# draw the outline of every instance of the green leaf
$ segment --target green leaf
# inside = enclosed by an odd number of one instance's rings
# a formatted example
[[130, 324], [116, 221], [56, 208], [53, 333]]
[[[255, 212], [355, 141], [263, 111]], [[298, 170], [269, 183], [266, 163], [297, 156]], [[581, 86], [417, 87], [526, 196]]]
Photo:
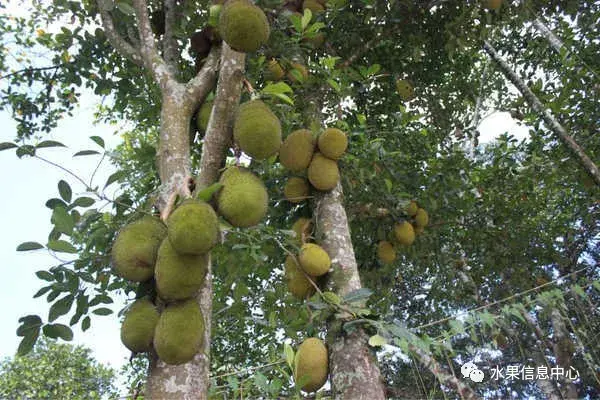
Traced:
[[587, 295], [583, 289], [580, 285], [573, 285], [571, 288], [573, 291], [575, 293], [584, 299], [588, 298], [587, 297]]
[[349, 303], [353, 303], [366, 301], [372, 294], [373, 293], [370, 289], [366, 288], [359, 288], [361, 289], [354, 290], [344, 296], [344, 300]]
[[104, 188], [105, 188], [111, 184], [118, 180], [122, 177], [125, 176], [125, 172], [123, 171], [117, 171], [109, 176], [105, 185], [104, 184]]
[[48, 248], [57, 252], [69, 253], [72, 254], [77, 253], [77, 250], [73, 245], [66, 241], [62, 240], [51, 240], [53, 241], [49, 241], [47, 246]]
[[293, 370], [294, 366], [294, 360], [295, 356], [293, 348], [288, 343], [284, 343], [284, 353], [285, 359], [289, 367]]
[[40, 249], [44, 248], [45, 247], [41, 244], [37, 242], [24, 242], [17, 246], [16, 251], [28, 251]]
[[16, 332], [17, 336], [25, 336], [29, 335], [33, 331], [39, 329], [42, 324], [41, 318], [37, 315], [29, 315], [22, 317], [17, 321], [22, 324], [18, 327]]
[[97, 136], [91, 136], [90, 139], [92, 140], [101, 147], [104, 148], [105, 148], [105, 143], [103, 139], [101, 137]]
[[302, 17], [301, 22], [302, 31], [304, 31], [309, 24], [312, 18], [312, 11], [308, 8], [306, 8]]
[[291, 105], [294, 105], [294, 101], [288, 96], [284, 94], [273, 94], [272, 96], [276, 97]]
[[295, 14], [291, 14], [289, 18], [293, 25], [295, 30], [298, 32], [302, 32], [303, 28], [302, 27], [302, 18]]
[[33, 146], [29, 145], [24, 145], [18, 148], [17, 147], [16, 153], [17, 157], [21, 158], [26, 155], [33, 156], [35, 155], [35, 149]]
[[15, 144], [10, 142], [4, 142], [0, 143], [0, 151], [6, 150], [9, 149], [19, 147]]
[[266, 94], [272, 94], [272, 95], [276, 94], [293, 93], [293, 89], [287, 84], [284, 82], [278, 82], [276, 83], [270, 83], [265, 86], [262, 90], [261, 93]]
[[36, 331], [31, 334], [24, 336], [19, 345], [17, 351], [18, 356], [23, 356], [29, 353], [33, 348], [39, 336], [39, 326]]
[[91, 322], [90, 318], [91, 317], [87, 316], [82, 320], [81, 327], [82, 331], [86, 332], [85, 331], [90, 328]]
[[63, 207], [56, 207], [53, 211], [51, 221], [55, 226], [56, 230], [61, 233], [63, 233], [70, 236], [73, 231], [75, 223], [72, 215], [67, 212]]
[[387, 340], [383, 337], [377, 334], [370, 337], [368, 343], [370, 346], [375, 347], [383, 346], [383, 345], [387, 344]]
[[53, 274], [49, 272], [44, 270], [41, 270], [36, 272], [36, 276], [41, 279], [47, 281], [51, 282], [55, 280], [55, 278]]
[[135, 15], [135, 11], [133, 7], [130, 5], [126, 3], [121, 1], [122, 2], [117, 2], [116, 5], [117, 9], [127, 16], [133, 16]]
[[37, 298], [40, 297], [46, 293], [50, 290], [51, 290], [51, 286], [47, 286], [45, 287], [44, 287], [39, 290], [34, 294], [33, 298]]
[[74, 154], [73, 157], [83, 156], [92, 155], [96, 155], [101, 154], [100, 152], [93, 150], [82, 150], [84, 151], [80, 151]]
[[52, 322], [61, 316], [69, 312], [72, 306], [74, 299], [74, 295], [70, 294], [57, 301], [50, 307], [49, 314], [48, 320]]
[[66, 181], [62, 180], [61, 179], [58, 183], [58, 190], [61, 197], [64, 201], [68, 203], [71, 201], [72, 195], [72, 191], [70, 186]]
[[55, 209], [57, 206], [61, 206], [66, 209], [68, 206], [63, 200], [56, 198], [50, 198], [45, 204], [45, 206], [51, 209]]
[[45, 336], [55, 339], [60, 338], [66, 341], [71, 341], [73, 338], [73, 333], [71, 329], [67, 326], [62, 324], [46, 324], [43, 328], [43, 332]]
[[208, 202], [212, 197], [214, 193], [215, 193], [223, 187], [223, 183], [215, 183], [197, 193], [196, 198], [203, 201]]
[[322, 293], [322, 295], [325, 301], [332, 304], [337, 305], [341, 304], [341, 300], [339, 296], [336, 294], [332, 292], [328, 291]]
[[66, 147], [65, 145], [57, 141], [47, 140], [48, 141], [43, 141], [39, 143], [34, 147], [38, 148], [59, 147]]
[[88, 207], [92, 206], [95, 202], [96, 201], [92, 198], [88, 197], [78, 197], [71, 205], [71, 207]]
[[112, 314], [113, 312], [111, 309], [107, 308], [99, 308], [92, 311], [94, 314], [104, 316]]

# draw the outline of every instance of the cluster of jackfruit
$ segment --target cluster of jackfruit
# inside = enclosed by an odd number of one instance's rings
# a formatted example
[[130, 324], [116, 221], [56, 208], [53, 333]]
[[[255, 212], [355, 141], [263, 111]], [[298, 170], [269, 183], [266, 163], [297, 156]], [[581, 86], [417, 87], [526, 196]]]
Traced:
[[199, 350], [204, 337], [204, 320], [201, 310], [194, 297], [203, 284], [208, 268], [208, 252], [217, 244], [219, 236], [219, 222], [216, 213], [209, 204], [198, 200], [186, 200], [180, 204], [168, 218], [166, 226], [160, 219], [153, 217], [145, 217], [126, 226], [119, 233], [112, 247], [112, 263], [115, 270], [121, 277], [136, 282], [147, 282], [153, 278], [157, 295], [166, 306], [161, 314], [149, 298], [138, 299], [128, 310], [121, 328], [121, 339], [125, 346], [133, 352], [144, 352], [154, 349], [161, 360], [169, 364], [180, 364], [190, 361]]
[[[284, 64], [276, 59], [272, 59], [267, 63], [263, 74], [266, 81], [280, 81], [285, 78], [292, 83], [301, 83], [306, 81], [309, 76], [309, 72], [306, 66], [298, 62], [291, 62], [288, 64]], [[313, 38], [307, 39], [313, 46], [317, 47], [317, 45], [320, 41], [324, 41], [324, 35], [315, 35]]]
[[279, 156], [281, 164], [287, 169], [298, 176], [290, 177], [284, 189], [285, 198], [292, 203], [298, 203], [308, 198], [311, 186], [320, 191], [329, 191], [335, 188], [340, 178], [337, 161], [345, 152], [348, 144], [346, 134], [341, 130], [334, 128], [326, 128], [316, 140], [311, 131], [304, 129], [297, 130], [288, 135], [281, 146]]
[[377, 256], [381, 263], [386, 264], [390, 264], [394, 262], [396, 258], [396, 249], [397, 245], [408, 246], [412, 245], [418, 235], [422, 234], [429, 221], [429, 217], [427, 211], [419, 206], [416, 201], [411, 201], [404, 211], [407, 218], [403, 221], [396, 223], [393, 229], [393, 241], [379, 241], [377, 248]]
[[312, 337], [305, 339], [298, 348], [294, 360], [294, 379], [296, 383], [303, 390], [307, 392], [316, 392], [324, 385], [327, 380], [329, 370], [328, 365], [329, 364], [327, 348], [321, 339]]

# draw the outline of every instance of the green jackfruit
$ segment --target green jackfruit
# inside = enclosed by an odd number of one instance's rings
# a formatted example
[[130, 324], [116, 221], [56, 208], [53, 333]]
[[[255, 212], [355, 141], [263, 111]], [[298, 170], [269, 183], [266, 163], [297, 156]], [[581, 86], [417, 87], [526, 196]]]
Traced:
[[173, 365], [182, 364], [192, 360], [200, 349], [202, 345], [204, 337], [204, 318], [201, 310], [195, 299], [191, 299], [183, 302], [168, 305], [163, 311], [157, 324], [154, 336], [154, 347], [158, 356], [163, 362]]
[[147, 299], [139, 299], [132, 304], [125, 315], [121, 328], [121, 341], [129, 350], [135, 353], [145, 352], [151, 350], [155, 328], [159, 318], [159, 313], [153, 303]]
[[268, 19], [262, 10], [251, 2], [247, 0], [229, 0], [223, 7], [220, 13], [218, 28], [220, 34], [225, 42], [233, 49], [240, 52], [253, 52], [259, 49], [268, 40], [270, 33], [270, 29]]
[[254, 159], [263, 160], [278, 153], [282, 141], [281, 132], [281, 125], [279, 120], [266, 104], [259, 100], [253, 100], [240, 105], [234, 124], [233, 132], [235, 140], [243, 151]]
[[285, 71], [281, 65], [277, 60], [273, 59], [268, 62], [264, 75], [266, 80], [271, 81], [278, 81], [282, 79], [285, 75]]
[[396, 86], [397, 92], [404, 101], [408, 101], [413, 99], [414, 97], [414, 90], [412, 85], [406, 80], [401, 79], [396, 81]]
[[409, 222], [405, 221], [395, 225], [394, 232], [397, 242], [403, 245], [410, 246], [414, 242], [415, 238], [415, 233], [412, 225]]
[[423, 228], [427, 226], [429, 222], [429, 217], [427, 211], [421, 208], [419, 208], [416, 213], [415, 218], [414, 224], [419, 227]]
[[312, 221], [311, 219], [300, 217], [292, 226], [292, 230], [295, 234], [295, 241], [299, 246], [303, 244], [310, 237], [312, 230]]
[[228, 222], [237, 227], [249, 227], [257, 224], [266, 216], [268, 205], [268, 194], [266, 188], [261, 180], [251, 172], [237, 167], [231, 167], [222, 174], [221, 182], [224, 186], [219, 193], [218, 198], [218, 211]]
[[[287, 78], [293, 83], [301, 83], [307, 80], [309, 75], [308, 69], [304, 65], [297, 62], [291, 62], [290, 65], [290, 69], [287, 74]], [[295, 70], [297, 72], [291, 72]]]
[[141, 282], [151, 279], [154, 273], [157, 252], [161, 242], [167, 234], [167, 228], [158, 218], [147, 216], [129, 224], [121, 229], [113, 244], [111, 254], [112, 264], [118, 275], [130, 281]]
[[299, 299], [304, 299], [313, 295], [315, 290], [313, 286], [310, 282], [297, 262], [291, 255], [288, 255], [285, 261], [285, 269], [284, 276], [289, 290], [292, 295]]
[[205, 202], [194, 200], [187, 200], [174, 210], [167, 220], [168, 230], [168, 238], [176, 252], [182, 254], [197, 255], [206, 253], [217, 244], [219, 237], [219, 223], [217, 215], [211, 206]]
[[310, 188], [308, 183], [306, 179], [298, 177], [290, 177], [287, 182], [284, 189], [284, 195], [286, 199], [292, 203], [299, 203], [307, 199], [310, 193]]
[[321, 276], [327, 273], [331, 265], [331, 259], [325, 250], [318, 245], [311, 243], [306, 243], [302, 245], [298, 259], [301, 266], [307, 274], [316, 277]]
[[321, 191], [329, 191], [335, 188], [340, 178], [337, 162], [324, 156], [319, 153], [315, 153], [308, 168], [308, 178], [313, 187]]
[[343, 155], [346, 150], [348, 143], [347, 137], [345, 133], [339, 129], [333, 128], [328, 128], [320, 135], [318, 139], [318, 143], [319, 151], [326, 157], [333, 160], [337, 160]]
[[424, 231], [424, 227], [418, 226], [415, 225], [417, 224], [412, 223], [415, 235], [419, 235], [423, 233]]
[[286, 168], [293, 172], [300, 172], [307, 169], [312, 159], [315, 147], [315, 140], [310, 130], [302, 129], [293, 132], [287, 136], [280, 149], [279, 158], [282, 165]]
[[157, 291], [159, 296], [164, 300], [168, 302], [192, 298], [200, 288], [204, 282], [208, 267], [208, 255], [186, 255], [176, 252], [169, 240], [164, 240], [159, 250], [156, 264], [155, 277]]
[[328, 354], [327, 349], [323, 341], [317, 338], [307, 338], [298, 348], [294, 361], [294, 379], [297, 385], [301, 384], [301, 389], [307, 392], [314, 392], [318, 390], [324, 385], [327, 380], [328, 374]]
[[378, 252], [378, 257], [381, 262], [385, 264], [390, 264], [394, 262], [396, 258], [396, 251], [394, 247], [390, 242], [386, 241], [380, 241], [378, 245], [377, 254]]
[[412, 217], [416, 215], [417, 214], [418, 206], [417, 202], [415, 201], [411, 201], [405, 210], [407, 215]]
[[206, 131], [212, 110], [214, 104], [214, 100], [205, 101], [199, 109], [196, 115], [196, 125], [199, 132], [203, 135]]

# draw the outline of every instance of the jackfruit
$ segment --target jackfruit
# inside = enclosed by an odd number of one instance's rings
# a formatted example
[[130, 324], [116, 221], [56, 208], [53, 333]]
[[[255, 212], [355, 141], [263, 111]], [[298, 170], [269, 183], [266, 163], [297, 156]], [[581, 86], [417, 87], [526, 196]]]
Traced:
[[277, 81], [281, 80], [285, 76], [285, 72], [283, 68], [277, 60], [273, 59], [268, 62], [266, 70], [264, 74], [266, 80], [271, 81]]
[[308, 338], [300, 345], [296, 353], [294, 361], [294, 379], [296, 383], [302, 385], [301, 389], [307, 392], [314, 392], [318, 390], [324, 385], [327, 380], [328, 374], [328, 354], [327, 349], [323, 341], [317, 338]]
[[[304, 65], [297, 62], [291, 62], [290, 65], [290, 69], [287, 74], [287, 78], [293, 83], [301, 83], [307, 80], [309, 75], [308, 69]], [[295, 70], [297, 72], [291, 72]]]
[[502, 4], [502, 0], [483, 0], [483, 4], [484, 8], [492, 10], [496, 10], [500, 8]]
[[303, 10], [309, 9], [314, 13], [319, 13], [324, 11], [325, 7], [319, 1], [315, 0], [304, 0], [302, 8], [303, 8]]
[[186, 255], [178, 253], [173, 247], [169, 240], [164, 240], [159, 250], [157, 260], [155, 274], [156, 286], [158, 294], [162, 299], [168, 302], [192, 298], [200, 288], [204, 282], [208, 267], [208, 255]]
[[147, 216], [129, 224], [121, 229], [113, 244], [111, 252], [112, 265], [119, 276], [130, 281], [141, 282], [151, 279], [154, 273], [154, 267], [159, 246], [167, 234], [167, 228], [158, 218]]
[[315, 290], [314, 288], [295, 259], [290, 255], [288, 255], [285, 261], [285, 269], [284, 276], [289, 290], [292, 295], [299, 299], [304, 299], [313, 295]]
[[221, 178], [221, 182], [224, 186], [219, 193], [218, 198], [218, 211], [228, 222], [237, 227], [248, 227], [256, 225], [263, 219], [267, 212], [268, 204], [268, 193], [262, 181], [251, 172], [237, 167], [231, 167], [224, 172]]
[[337, 162], [326, 157], [319, 153], [315, 153], [308, 168], [308, 178], [313, 187], [321, 191], [328, 191], [335, 188], [339, 180], [339, 171]]
[[326, 157], [333, 160], [337, 160], [343, 155], [346, 150], [348, 143], [346, 135], [343, 131], [335, 128], [328, 128], [320, 135], [318, 139], [318, 143], [319, 151]]
[[405, 221], [395, 225], [394, 232], [396, 240], [401, 244], [409, 246], [414, 242], [415, 238], [415, 233], [412, 225], [409, 222]]
[[407, 207], [405, 211], [408, 216], [412, 217], [416, 215], [418, 210], [418, 205], [416, 201], [411, 201]]
[[385, 264], [390, 264], [394, 262], [396, 258], [396, 252], [394, 246], [390, 242], [386, 241], [380, 241], [378, 245], [377, 253], [380, 261]]
[[154, 347], [158, 356], [163, 362], [173, 365], [182, 364], [192, 360], [201, 347], [204, 339], [204, 318], [201, 310], [195, 299], [190, 299], [183, 302], [171, 304], [166, 307], [161, 314], [157, 324], [154, 336]]
[[174, 249], [180, 254], [193, 255], [205, 254], [213, 247], [217, 244], [219, 237], [219, 223], [217, 215], [211, 206], [205, 202], [194, 200], [187, 200], [178, 207], [174, 211], [167, 220], [168, 230], [168, 237]]
[[196, 115], [196, 125], [199, 132], [203, 135], [206, 131], [212, 110], [214, 104], [214, 100], [205, 101], [199, 109]]
[[229, 0], [223, 7], [220, 13], [218, 28], [219, 33], [225, 42], [233, 49], [240, 52], [253, 52], [259, 49], [268, 40], [270, 33], [270, 29], [268, 19], [262, 10], [251, 2], [247, 0]]
[[321, 276], [327, 273], [331, 265], [330, 257], [324, 249], [318, 245], [311, 243], [304, 243], [301, 248], [298, 259], [300, 265], [307, 274], [316, 277]]
[[396, 86], [397, 92], [404, 101], [408, 101], [413, 99], [414, 97], [414, 90], [412, 85], [406, 80], [401, 79], [396, 81]]
[[281, 145], [281, 125], [279, 120], [266, 104], [259, 100], [252, 100], [241, 105], [238, 110], [233, 129], [233, 133], [235, 140], [243, 151], [254, 159], [261, 160], [265, 159], [277, 153]]
[[283, 166], [293, 172], [300, 172], [307, 169], [312, 159], [315, 147], [315, 140], [310, 130], [302, 129], [295, 131], [288, 135], [281, 146], [279, 156], [280, 161]]
[[310, 193], [310, 188], [308, 183], [305, 178], [295, 177], [290, 177], [285, 185], [284, 192], [285, 198], [289, 201], [293, 203], [299, 203], [307, 199]]
[[416, 226], [421, 227], [423, 228], [427, 226], [429, 222], [429, 217], [427, 211], [421, 208], [419, 208], [416, 213], [414, 222]]
[[121, 328], [121, 341], [129, 350], [135, 353], [145, 352], [151, 350], [155, 328], [159, 318], [159, 313], [153, 303], [147, 299], [139, 299], [133, 303], [125, 315]]
[[312, 229], [312, 220], [310, 219], [301, 217], [292, 225], [292, 229], [295, 233], [296, 237], [295, 238], [297, 244], [301, 245], [310, 237]]
[[413, 228], [415, 235], [421, 235], [424, 231], [425, 228], [424, 227], [416, 226], [413, 222]]

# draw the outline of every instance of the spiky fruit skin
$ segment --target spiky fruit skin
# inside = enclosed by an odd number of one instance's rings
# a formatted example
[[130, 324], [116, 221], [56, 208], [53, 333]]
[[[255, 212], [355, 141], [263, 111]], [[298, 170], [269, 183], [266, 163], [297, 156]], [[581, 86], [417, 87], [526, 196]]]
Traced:
[[200, 349], [203, 342], [204, 330], [204, 320], [202, 312], [195, 299], [191, 299], [186, 301], [169, 305], [165, 308], [160, 316], [155, 330], [154, 339], [154, 347], [159, 358], [166, 363], [173, 365], [182, 364], [192, 360], [194, 356]]
[[342, 131], [338, 129], [334, 128], [328, 128], [320, 135], [318, 139], [318, 143], [319, 151], [326, 157], [333, 160], [337, 160], [343, 155], [347, 148], [348, 142], [346, 134]]
[[293, 296], [299, 299], [304, 299], [311, 296], [315, 291], [313, 286], [309, 281], [302, 269], [295, 259], [290, 255], [288, 255], [285, 261], [285, 266], [284, 277], [287, 283], [288, 289]]
[[315, 140], [311, 131], [304, 129], [297, 130], [288, 135], [280, 148], [279, 157], [281, 164], [290, 171], [298, 173], [307, 169], [313, 157], [315, 146]]
[[415, 201], [411, 201], [407, 207], [406, 210], [406, 214], [411, 217], [413, 217], [417, 214], [418, 208], [418, 206], [416, 202]]
[[429, 222], [429, 217], [427, 211], [421, 208], [419, 208], [416, 213], [414, 222], [417, 227], [421, 227], [423, 228], [427, 226]]
[[298, 258], [300, 265], [305, 272], [310, 275], [316, 277], [321, 276], [327, 273], [331, 265], [331, 259], [325, 250], [318, 245], [311, 243], [306, 243], [302, 245]]
[[167, 223], [168, 229], [168, 237], [174, 249], [180, 254], [193, 255], [205, 254], [217, 244], [219, 236], [219, 223], [217, 215], [211, 206], [205, 202], [194, 200], [187, 200], [174, 210], [168, 219]]
[[236, 167], [232, 167], [225, 171], [220, 181], [224, 186], [221, 190], [218, 197], [218, 212], [232, 225], [238, 227], [249, 227], [257, 224], [266, 216], [268, 205], [268, 193], [262, 181], [251, 172]]
[[186, 255], [178, 253], [173, 247], [169, 240], [164, 240], [159, 250], [157, 260], [155, 274], [156, 286], [158, 294], [165, 302], [170, 302], [192, 298], [200, 288], [204, 282], [207, 270], [208, 263], [208, 259], [207, 255]]
[[394, 246], [390, 242], [386, 241], [381, 241], [378, 245], [377, 253], [380, 261], [385, 264], [390, 264], [394, 262], [396, 258], [396, 252]]
[[127, 312], [121, 326], [121, 341], [129, 350], [135, 353], [145, 352], [150, 350], [152, 346], [155, 328], [159, 318], [159, 312], [151, 301], [147, 299], [140, 299], [133, 303]]
[[302, 245], [310, 235], [312, 230], [312, 221], [311, 219], [300, 217], [292, 226], [292, 230], [296, 234], [295, 240], [298, 245]]
[[268, 40], [270, 33], [270, 29], [268, 19], [262, 10], [247, 0], [229, 0], [223, 7], [220, 13], [218, 29], [224, 41], [233, 49], [240, 52], [253, 52], [259, 49]]
[[271, 81], [279, 81], [284, 78], [285, 74], [285, 70], [283, 68], [277, 60], [273, 59], [268, 62], [266, 70], [264, 75], [266, 80]]
[[301, 389], [307, 392], [314, 392], [318, 390], [324, 385], [327, 380], [328, 374], [328, 354], [327, 349], [323, 341], [317, 338], [307, 338], [298, 348], [294, 361], [295, 366], [294, 371], [294, 378], [297, 384], [302, 383]]
[[[290, 65], [291, 69], [289, 70], [287, 74], [287, 78], [293, 83], [299, 83], [303, 82], [307, 80], [309, 75], [308, 69], [302, 64], [295, 62], [291, 62]], [[301, 81], [291, 72], [294, 70], [298, 71], [301, 77]]]
[[196, 118], [196, 123], [198, 131], [204, 134], [206, 131], [212, 110], [214, 102], [215, 101], [211, 100], [203, 103], [197, 113]]
[[167, 234], [167, 228], [158, 218], [147, 216], [131, 223], [124, 227], [119, 233], [113, 244], [111, 254], [112, 264], [118, 275], [125, 279], [136, 282], [142, 282], [151, 279], [154, 274], [154, 268], [157, 254], [160, 244]]
[[396, 81], [396, 86], [397, 92], [404, 101], [408, 101], [413, 99], [414, 97], [414, 89], [412, 85], [406, 80], [401, 79]]
[[314, 13], [319, 13], [324, 11], [325, 7], [319, 1], [315, 0], [304, 0], [303, 5], [303, 10], [309, 9]]
[[483, 0], [483, 4], [484, 8], [491, 10], [497, 10], [501, 7], [502, 3], [502, 0]]
[[415, 239], [415, 233], [412, 225], [408, 222], [404, 221], [395, 225], [394, 232], [396, 240], [400, 244], [408, 246], [412, 245]]
[[321, 191], [329, 191], [335, 188], [340, 178], [337, 162], [326, 157], [319, 153], [316, 153], [313, 158], [308, 168], [308, 178], [312, 186]]
[[287, 200], [292, 203], [299, 203], [305, 200], [309, 196], [310, 192], [310, 188], [308, 183], [305, 178], [296, 177], [292, 177], [288, 179], [288, 180], [284, 188], [284, 195]]
[[280, 148], [282, 139], [280, 122], [276, 115], [272, 112], [266, 104], [259, 100], [253, 100], [240, 105], [234, 124], [233, 132], [235, 140], [243, 151], [254, 159], [262, 160], [276, 154]]

